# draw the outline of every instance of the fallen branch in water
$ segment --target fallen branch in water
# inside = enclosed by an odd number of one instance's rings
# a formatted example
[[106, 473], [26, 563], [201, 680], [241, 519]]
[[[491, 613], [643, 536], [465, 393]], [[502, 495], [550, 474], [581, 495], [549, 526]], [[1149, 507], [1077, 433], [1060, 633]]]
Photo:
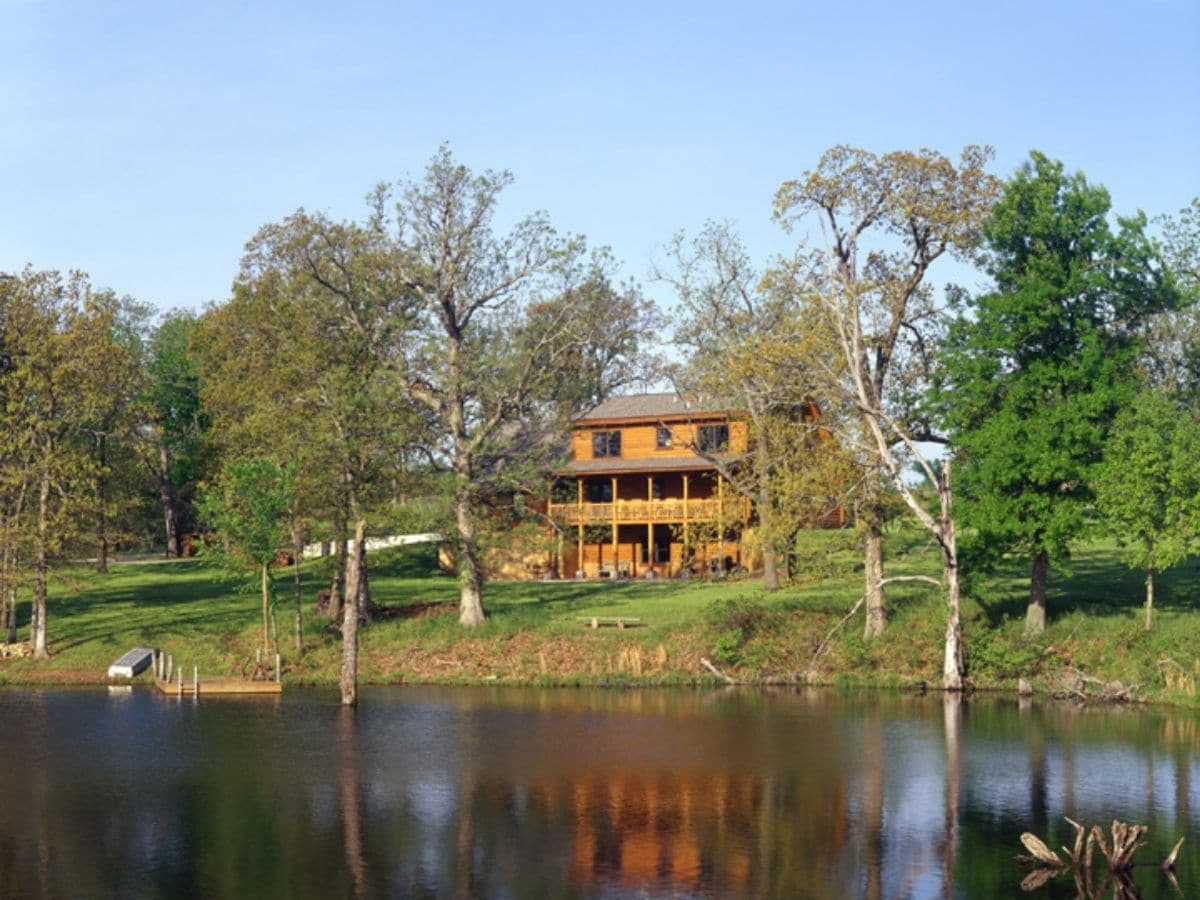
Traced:
[[710, 660], [705, 657], [701, 657], [700, 661], [701, 665], [711, 673], [722, 680], [731, 685], [736, 685], [742, 683], [723, 672], [714, 665]]
[[[1026, 831], [1020, 835], [1021, 842], [1030, 855], [1017, 855], [1018, 862], [1035, 867], [1034, 871], [1022, 881], [1022, 889], [1029, 891], [1039, 888], [1052, 878], [1067, 870], [1074, 872], [1077, 885], [1087, 885], [1087, 892], [1080, 888], [1080, 896], [1092, 896], [1092, 870], [1095, 848], [1099, 848], [1107, 863], [1109, 875], [1101, 889], [1102, 895], [1110, 885], [1119, 890], [1116, 896], [1138, 896], [1125, 891], [1134, 890], [1127, 876], [1135, 864], [1134, 855], [1146, 843], [1141, 839], [1148, 832], [1148, 826], [1127, 824], [1114, 819], [1110, 829], [1111, 845], [1100, 825], [1093, 825], [1090, 830], [1067, 816], [1066, 820], [1076, 831], [1072, 848], [1061, 847], [1069, 862], [1063, 859], [1036, 835]], [[1176, 859], [1184, 840], [1181, 836], [1159, 867], [1172, 879]]]
[[[1139, 693], [1141, 684], [1126, 685], [1119, 681], [1105, 681], [1086, 674], [1072, 667], [1068, 667], [1063, 670], [1063, 678], [1051, 694], [1058, 699], [1076, 699], [1082, 702], [1097, 701], [1104, 703], [1141, 703], [1145, 702]], [[1089, 693], [1089, 687], [1093, 688]]]

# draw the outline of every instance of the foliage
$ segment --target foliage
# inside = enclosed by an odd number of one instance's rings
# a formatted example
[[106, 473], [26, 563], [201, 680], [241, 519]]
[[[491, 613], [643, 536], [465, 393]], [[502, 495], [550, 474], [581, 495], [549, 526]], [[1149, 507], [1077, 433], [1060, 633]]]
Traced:
[[1125, 547], [1128, 564], [1147, 573], [1147, 624], [1149, 628], [1154, 573], [1182, 561], [1195, 546], [1200, 530], [1200, 427], [1188, 412], [1160, 390], [1145, 389], [1117, 416], [1105, 445], [1103, 460], [1097, 468], [1095, 486], [1097, 506], [1110, 530]]
[[820, 320], [805, 319], [798, 298], [782, 285], [760, 276], [731, 226], [710, 222], [692, 241], [678, 234], [669, 248], [673, 271], [657, 273], [672, 284], [679, 299], [681, 317], [674, 341], [687, 353], [687, 362], [673, 367], [672, 377], [681, 395], [698, 403], [724, 402], [744, 413], [748, 429], [748, 451], [743, 455], [707, 451], [697, 446], [693, 450], [713, 463], [736, 491], [752, 501], [756, 518], [755, 537], [764, 555], [764, 584], [771, 590], [779, 586], [777, 561], [788, 556], [799, 531], [848, 504], [851, 485], [857, 480], [853, 465], [832, 438], [831, 426], [842, 411], [837, 397], [817, 400], [823, 371], [836, 370], [841, 363], [833, 350], [832, 335], [822, 329]]
[[865, 534], [866, 637], [882, 635], [887, 620], [882, 549], [883, 510], [882, 477], [886, 477], [943, 550], [948, 605], [945, 686], [960, 683], [957, 565], [949, 478], [939, 481], [940, 514], [934, 519], [911, 493], [901, 476], [904, 463], [896, 448], [900, 445], [934, 477], [916, 442], [933, 436], [919, 398], [928, 379], [932, 352], [941, 331], [936, 299], [926, 279], [932, 265], [944, 255], [963, 258], [969, 253], [996, 192], [996, 180], [985, 171], [991, 148], [967, 146], [957, 164], [935, 151], [875, 153], [840, 145], [825, 152], [814, 169], [782, 185], [775, 196], [775, 217], [787, 228], [814, 221], [824, 238], [824, 248], [801, 250], [777, 276], [808, 302], [809, 316], [831, 335], [841, 366], [826, 373], [827, 392], [855, 411], [856, 427], [837, 436], [868, 470], [857, 511]]
[[135, 338], [141, 308], [106, 291], [94, 290], [84, 275], [24, 270], [20, 276], [0, 279], [0, 344], [5, 362], [0, 377], [0, 516], [4, 518], [0, 595], [10, 597], [19, 562], [31, 566], [35, 616], [33, 635], [36, 657], [47, 656], [46, 617], [47, 586], [52, 564], [79, 547], [114, 510], [116, 501], [106, 490], [111, 468], [104, 452], [108, 439], [123, 431], [136, 372]]
[[1165, 310], [1150, 319], [1145, 326], [1145, 347], [1140, 363], [1150, 383], [1181, 396], [1194, 411], [1200, 404], [1200, 198], [1193, 198], [1190, 204], [1173, 216], [1160, 216], [1155, 220], [1160, 229], [1163, 259], [1182, 295], [1183, 301], [1178, 308]]
[[209, 551], [221, 559], [227, 569], [255, 572], [261, 585], [264, 650], [270, 647], [270, 569], [287, 537], [288, 514], [293, 502], [295, 468], [293, 464], [283, 465], [269, 458], [253, 458], [248, 460], [231, 462], [223, 469], [217, 482], [201, 501], [202, 513], [218, 532], [218, 538], [209, 545]]
[[957, 316], [943, 345], [939, 398], [959, 464], [959, 516], [993, 557], [1006, 550], [1018, 550], [1035, 558], [1064, 558], [1071, 542], [1085, 535], [1095, 473], [1110, 420], [1134, 400], [1133, 361], [1138, 351], [1138, 329], [1150, 315], [1174, 305], [1177, 296], [1154, 247], [1144, 234], [1144, 217], [1118, 218], [1116, 228], [1109, 226], [1109, 194], [1080, 175], [1065, 176], [1062, 165], [1035, 151], [1008, 183], [984, 230], [984, 260], [996, 288], [979, 296], [958, 295]]
[[193, 344], [202, 322], [189, 312], [176, 311], [167, 314], [153, 331], [144, 349], [144, 388], [140, 401], [140, 412], [147, 426], [138, 443], [143, 462], [155, 480], [168, 533], [165, 537], [169, 554], [178, 555], [180, 534], [196, 530], [195, 495], [199, 483], [208, 475], [213, 459], [209, 418], [201, 403], [201, 368], [203, 361]]
[[281, 465], [273, 459], [256, 458], [232, 462], [223, 469], [215, 485], [204, 494], [201, 504], [205, 518], [217, 531], [217, 539], [210, 542], [211, 552], [217, 555], [227, 567], [235, 570], [248, 568], [257, 573], [264, 566], [270, 566], [286, 540], [285, 519], [291, 500], [295, 476], [295, 465]]

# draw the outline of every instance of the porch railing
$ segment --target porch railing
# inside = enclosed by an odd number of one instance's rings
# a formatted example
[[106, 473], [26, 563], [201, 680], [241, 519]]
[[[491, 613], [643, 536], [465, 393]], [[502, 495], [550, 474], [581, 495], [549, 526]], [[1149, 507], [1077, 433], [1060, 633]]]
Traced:
[[716, 520], [725, 517], [745, 520], [749, 513], [748, 501], [743, 497], [737, 496], [722, 499], [656, 500], [620, 500], [604, 503], [551, 504], [550, 514], [561, 523], [569, 525], [590, 524], [672, 522]]

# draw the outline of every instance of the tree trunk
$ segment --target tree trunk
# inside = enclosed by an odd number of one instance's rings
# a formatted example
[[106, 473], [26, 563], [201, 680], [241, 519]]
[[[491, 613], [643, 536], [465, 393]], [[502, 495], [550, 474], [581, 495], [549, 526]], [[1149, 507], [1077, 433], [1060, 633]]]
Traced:
[[170, 476], [170, 463], [168, 449], [165, 444], [159, 444], [159, 470], [155, 473], [163, 512], [166, 538], [166, 558], [178, 558], [180, 554], [179, 538], [176, 511], [176, 495]]
[[774, 550], [764, 546], [763, 553], [763, 588], [767, 591], [779, 590], [780, 585], [778, 559]]
[[1026, 618], [1026, 631], [1034, 633], [1040, 633], [1044, 631], [1046, 622], [1046, 598], [1048, 563], [1048, 554], [1044, 551], [1040, 551], [1035, 554], [1032, 563], [1030, 596]]
[[264, 660], [269, 659], [270, 655], [270, 631], [269, 598], [270, 577], [269, 572], [269, 563], [263, 563], [261, 567], [261, 588], [263, 635], [263, 646]]
[[777, 550], [770, 539], [774, 536], [777, 524], [771, 502], [769, 483], [770, 479], [767, 436], [760, 428], [760, 442], [755, 455], [758, 481], [758, 507], [759, 519], [768, 540], [763, 542], [763, 589], [768, 591], [778, 590], [780, 585], [778, 558]]
[[356, 518], [354, 539], [348, 554], [346, 576], [346, 601], [342, 619], [343, 655], [340, 679], [341, 700], [342, 706], [355, 706], [357, 702], [357, 678], [358, 630], [366, 562], [365, 558], [366, 522], [361, 516]]
[[7, 623], [7, 628], [6, 643], [13, 644], [17, 642], [17, 609], [15, 589], [10, 588], [8, 592]]
[[964, 684], [965, 669], [960, 608], [961, 604], [955, 528], [952, 512], [953, 500], [950, 459], [944, 459], [940, 467], [938, 488], [941, 516], [939, 541], [943, 556], [943, 581], [946, 589], [947, 619], [944, 642], [943, 689], [947, 691], [962, 691]]
[[455, 494], [455, 508], [458, 536], [457, 561], [460, 586], [460, 613], [459, 624], [468, 627], [480, 626], [485, 620], [482, 598], [482, 573], [479, 562], [469, 487], [463, 484]]
[[107, 464], [106, 451], [106, 438], [105, 434], [99, 434], [97, 438], [99, 461], [99, 469], [97, 475], [97, 541], [96, 572], [101, 574], [108, 573], [108, 555], [109, 549], [108, 542], [106, 512], [106, 483], [105, 472]]
[[335, 623], [340, 622], [345, 600], [346, 584], [346, 575], [348, 554], [347, 549], [347, 520], [344, 514], [339, 514], [335, 526], [335, 553], [333, 573], [331, 578], [329, 612], [332, 619]]
[[867, 478], [866, 494], [861, 509], [861, 513], [865, 527], [864, 564], [865, 580], [866, 614], [864, 637], [868, 640], [882, 635], [887, 625], [886, 597], [882, 583], [884, 576], [882, 543], [883, 539], [883, 523], [881, 491], [873, 472]]
[[293, 580], [295, 613], [294, 620], [294, 635], [295, 647], [297, 655], [303, 655], [304, 651], [302, 615], [302, 593], [301, 562], [304, 546], [304, 530], [302, 525], [294, 522], [292, 531], [293, 541]]
[[46, 628], [46, 609], [48, 570], [49, 520], [49, 504], [51, 488], [50, 471], [44, 470], [41, 477], [39, 496], [37, 539], [35, 554], [35, 578], [31, 616], [31, 637], [34, 659], [43, 660], [49, 658]]
[[1153, 567], [1147, 567], [1146, 578], [1145, 611], [1145, 629], [1148, 633], [1152, 628], [1153, 592], [1153, 576], [1154, 572]]

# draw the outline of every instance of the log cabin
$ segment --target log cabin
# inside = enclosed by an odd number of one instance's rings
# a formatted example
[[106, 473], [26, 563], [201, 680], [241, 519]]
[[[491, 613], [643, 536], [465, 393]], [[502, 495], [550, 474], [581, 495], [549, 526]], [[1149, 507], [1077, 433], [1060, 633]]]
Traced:
[[690, 406], [673, 392], [613, 397], [577, 417], [572, 424], [570, 459], [554, 472], [555, 480], [547, 512], [558, 527], [557, 550], [552, 564], [559, 577], [667, 577], [729, 570], [745, 564], [741, 537], [752, 516], [748, 499], [732, 491], [711, 457], [735, 459], [747, 451], [747, 424], [734, 412], [716, 405]]

